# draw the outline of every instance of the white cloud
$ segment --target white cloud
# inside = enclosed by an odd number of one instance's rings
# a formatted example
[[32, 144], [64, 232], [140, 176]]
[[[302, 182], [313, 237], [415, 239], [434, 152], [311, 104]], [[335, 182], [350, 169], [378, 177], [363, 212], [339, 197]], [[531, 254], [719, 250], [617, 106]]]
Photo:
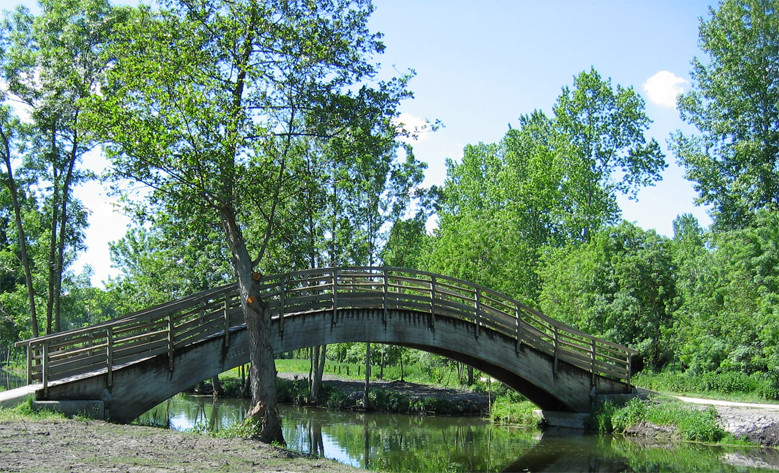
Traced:
[[660, 71], [647, 79], [642, 88], [646, 92], [648, 100], [663, 107], [672, 108], [676, 108], [676, 97], [685, 91], [684, 85], [688, 83], [687, 80], [677, 76], [673, 73], [668, 71]]
[[427, 120], [404, 112], [394, 121], [395, 125], [402, 137], [401, 140], [410, 143], [424, 141], [433, 130], [431, 125]]

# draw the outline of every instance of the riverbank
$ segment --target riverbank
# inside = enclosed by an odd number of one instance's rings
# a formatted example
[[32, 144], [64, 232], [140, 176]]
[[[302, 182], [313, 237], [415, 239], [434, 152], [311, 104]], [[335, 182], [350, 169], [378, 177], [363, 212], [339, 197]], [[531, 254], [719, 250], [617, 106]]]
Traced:
[[308, 472], [312, 471], [342, 473], [362, 471], [328, 459], [307, 456], [252, 440], [237, 438], [220, 438], [149, 427], [113, 424], [101, 421], [92, 421], [44, 418], [40, 419], [31, 418], [8, 420], [0, 420], [0, 471], [16, 472], [30, 471], [100, 473], [105, 472], [236, 472], [257, 471], [280, 472]]
[[[445, 388], [409, 382], [373, 380], [370, 383], [370, 401], [374, 409], [390, 412], [425, 415], [489, 415], [491, 400], [495, 398], [489, 392], [478, 392], [467, 389]], [[364, 389], [364, 381], [343, 378], [325, 373], [323, 377], [323, 405], [334, 408], [345, 409], [361, 409], [363, 405]], [[291, 382], [307, 387], [306, 374], [298, 373], [278, 373], [278, 378]]]

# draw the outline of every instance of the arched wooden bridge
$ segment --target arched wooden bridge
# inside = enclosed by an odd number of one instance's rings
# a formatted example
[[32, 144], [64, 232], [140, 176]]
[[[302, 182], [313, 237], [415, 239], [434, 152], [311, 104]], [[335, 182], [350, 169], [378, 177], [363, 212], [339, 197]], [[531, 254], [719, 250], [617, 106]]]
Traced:
[[[396, 344], [436, 353], [468, 364], [507, 384], [547, 411], [589, 412], [594, 394], [631, 394], [631, 349], [585, 334], [550, 318], [505, 295], [468, 282], [441, 275], [398, 268], [355, 267], [307, 270], [263, 277], [261, 291], [272, 315], [272, 344], [276, 354], [315, 345], [357, 341]], [[237, 285], [233, 283], [90, 327], [18, 342], [27, 348], [28, 383], [39, 383], [38, 400], [98, 403], [105, 411], [98, 413], [118, 422], [128, 422], [152, 407], [200, 381], [249, 361], [249, 342], [238, 299]]]

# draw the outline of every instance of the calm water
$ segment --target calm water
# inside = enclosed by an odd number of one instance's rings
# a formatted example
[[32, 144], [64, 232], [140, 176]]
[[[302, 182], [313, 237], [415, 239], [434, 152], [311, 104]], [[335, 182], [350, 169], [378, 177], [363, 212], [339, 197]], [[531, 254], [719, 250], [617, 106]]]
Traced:
[[26, 385], [27, 381], [26, 379], [10, 373], [4, 369], [0, 369], [0, 388], [7, 389], [12, 389]]
[[[281, 407], [285, 437], [289, 448], [300, 452], [316, 454], [358, 467], [384, 471], [447, 472], [527, 471], [532, 472], [738, 472], [779, 471], [779, 451], [759, 448], [724, 448], [677, 442], [642, 442], [619, 437], [586, 435], [570, 431], [532, 431], [495, 426], [479, 418], [430, 417], [335, 411], [287, 406]], [[170, 427], [180, 430], [200, 429], [221, 430], [243, 419], [249, 404], [244, 400], [225, 399], [214, 403], [211, 397], [191, 396], [181, 394], [155, 408], [143, 416], [164, 422], [168, 419]]]

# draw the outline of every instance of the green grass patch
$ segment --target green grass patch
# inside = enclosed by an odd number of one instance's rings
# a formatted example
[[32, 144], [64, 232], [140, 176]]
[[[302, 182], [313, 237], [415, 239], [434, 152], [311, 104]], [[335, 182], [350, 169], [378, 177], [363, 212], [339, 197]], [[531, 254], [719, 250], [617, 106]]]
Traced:
[[691, 441], [714, 443], [729, 439], [729, 435], [717, 425], [716, 416], [716, 410], [710, 407], [702, 410], [698, 408], [676, 401], [665, 400], [660, 402], [653, 400], [642, 401], [638, 398], [634, 398], [621, 408], [609, 402], [602, 404], [593, 414], [591, 426], [601, 433], [615, 432], [620, 433], [631, 427], [643, 422], [660, 426], [672, 426], [679, 437]]
[[514, 424], [528, 426], [538, 424], [538, 418], [532, 413], [539, 407], [528, 401], [517, 401], [512, 399], [508, 396], [500, 396], [493, 402], [490, 417], [495, 422], [501, 424]]
[[64, 415], [46, 409], [36, 410], [33, 406], [33, 398], [30, 398], [13, 408], [9, 409], [0, 408], [0, 421], [8, 421], [13, 422], [29, 420], [53, 421], [66, 420]]

